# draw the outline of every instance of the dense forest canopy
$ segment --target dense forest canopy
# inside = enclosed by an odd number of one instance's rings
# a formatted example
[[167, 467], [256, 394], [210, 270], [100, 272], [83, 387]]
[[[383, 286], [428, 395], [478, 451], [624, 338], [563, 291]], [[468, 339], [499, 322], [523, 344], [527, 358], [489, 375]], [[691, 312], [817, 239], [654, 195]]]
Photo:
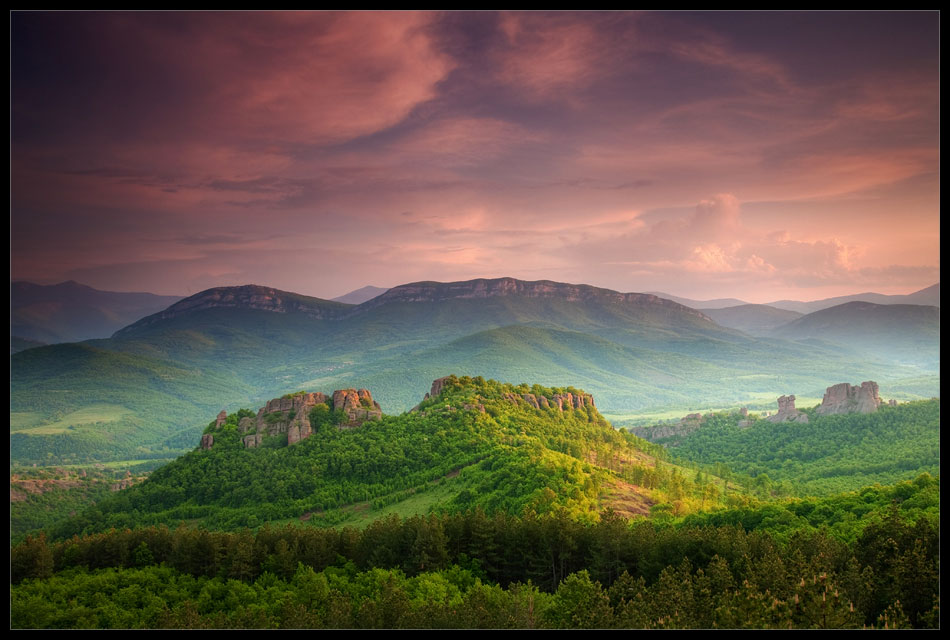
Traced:
[[[854, 480], [831, 463], [835, 446], [873, 453], [889, 430], [930, 435], [939, 423], [939, 402], [918, 402], [862, 416], [830, 416], [794, 426], [763, 423], [739, 430], [732, 414], [715, 414], [671, 454], [663, 447], [609, 426], [584, 391], [450, 376], [411, 412], [341, 430], [345, 416], [328, 402], [311, 408], [312, 436], [289, 446], [286, 437], [266, 437], [259, 448], [245, 448], [237, 425], [256, 413], [242, 408], [207, 426], [215, 441], [153, 471], [145, 481], [104, 498], [71, 518], [18, 537], [11, 554], [13, 625], [19, 628], [435, 627], [594, 628], [787, 628], [936, 627], [939, 623], [939, 480], [926, 472], [915, 479], [842, 493], [805, 497], [815, 468], [829, 469], [824, 478]], [[800, 466], [767, 467], [768, 428], [780, 456], [803, 437], [817, 453]], [[828, 427], [835, 430], [825, 445], [817, 442]]]
[[[747, 511], [742, 516], [751, 526], [696, 521], [673, 525], [643, 520], [629, 522], [609, 512], [596, 523], [578, 521], [562, 507], [548, 514], [488, 515], [480, 508], [462, 513], [383, 519], [362, 530], [288, 526], [230, 533], [178, 526], [118, 530], [51, 543], [44, 537], [29, 538], [12, 553], [12, 625], [16, 628], [102, 627], [133, 628], [433, 627], [438, 628], [788, 628], [937, 627], [939, 623], [939, 567], [938, 482], [926, 475], [912, 482], [794, 506], [811, 524], [788, 531], [772, 506]], [[864, 527], [851, 540], [832, 535], [826, 525], [837, 516], [853, 517], [856, 504], [865, 508]]]

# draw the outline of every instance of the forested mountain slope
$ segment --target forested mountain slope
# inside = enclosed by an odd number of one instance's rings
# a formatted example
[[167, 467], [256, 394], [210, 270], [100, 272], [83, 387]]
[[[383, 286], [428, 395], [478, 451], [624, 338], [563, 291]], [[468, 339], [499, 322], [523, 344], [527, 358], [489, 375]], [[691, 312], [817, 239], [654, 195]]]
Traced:
[[729, 510], [673, 525], [642, 520], [630, 523], [608, 513], [596, 523], [569, 518], [564, 510], [515, 516], [498, 511], [491, 517], [479, 508], [459, 513], [379, 520], [363, 530], [287, 526], [227, 533], [178, 526], [112, 531], [51, 544], [43, 537], [28, 539], [11, 551], [11, 625], [15, 628], [498, 628], [939, 628], [939, 524], [934, 512], [939, 503], [939, 481], [924, 475], [914, 481], [825, 499]]
[[[885, 350], [865, 350], [813, 338], [797, 341], [753, 337], [721, 327], [700, 312], [648, 294], [625, 294], [583, 285], [501, 279], [453, 283], [415, 283], [394, 288], [360, 305], [349, 305], [256, 286], [218, 288], [199, 293], [118, 332], [113, 338], [71, 346], [40, 347], [11, 356], [11, 416], [16, 437], [15, 462], [57, 464], [128, 457], [127, 441], [148, 457], [185, 449], [214, 405], [233, 411], [300, 388], [368, 387], [391, 413], [406, 410], [416, 402], [419, 387], [456, 370], [513, 382], [529, 379], [553, 386], [580, 384], [599, 397], [607, 413], [622, 414], [656, 407], [738, 404], [796, 388], [820, 387], [828, 379], [912, 380], [930, 396], [936, 388], [935, 354], [923, 365], [889, 362]], [[88, 435], [80, 448], [60, 442], [74, 440], [76, 429]], [[161, 408], [172, 389], [182, 387], [167, 410]], [[63, 357], [77, 351], [95, 354], [93, 367], [89, 358]], [[122, 374], [133, 361], [138, 370], [132, 378]], [[106, 442], [115, 434], [121, 443], [117, 449]]]
[[327, 525], [359, 518], [370, 510], [384, 516], [388, 506], [402, 504], [409, 510], [438, 507], [452, 511], [480, 507], [489, 512], [521, 513], [527, 507], [540, 514], [561, 508], [578, 517], [596, 520], [600, 511], [609, 504], [629, 515], [646, 514], [654, 503], [670, 500], [678, 513], [717, 503], [724, 490], [712, 481], [699, 483], [674, 466], [657, 461], [658, 447], [612, 428], [599, 414], [590, 395], [570, 387], [555, 389], [451, 376], [434, 382], [431, 394], [413, 412], [365, 422], [355, 428], [339, 429], [346, 417], [339, 408], [325, 403], [313, 406], [308, 417], [312, 435], [288, 446], [287, 435], [264, 438], [260, 447], [246, 449], [241, 419], [255, 414], [243, 410], [208, 425], [214, 444], [194, 451], [152, 473], [146, 481], [100, 503], [54, 530], [56, 537], [116, 527], [164, 523], [171, 525], [183, 519], [225, 530], [292, 518]]
[[[870, 414], [819, 415], [813, 407], [801, 410], [809, 422], [770, 422], [764, 419], [749, 419], [732, 412], [707, 415], [699, 428], [685, 434], [657, 438], [656, 442], [666, 445], [676, 459], [718, 467], [727, 466], [732, 471], [757, 478], [757, 484], [782, 485], [786, 492], [802, 495], [822, 495], [856, 489], [876, 483], [891, 483], [914, 477], [923, 472], [940, 475], [940, 401], [935, 399], [885, 406]], [[641, 434], [649, 429], [636, 429]]]

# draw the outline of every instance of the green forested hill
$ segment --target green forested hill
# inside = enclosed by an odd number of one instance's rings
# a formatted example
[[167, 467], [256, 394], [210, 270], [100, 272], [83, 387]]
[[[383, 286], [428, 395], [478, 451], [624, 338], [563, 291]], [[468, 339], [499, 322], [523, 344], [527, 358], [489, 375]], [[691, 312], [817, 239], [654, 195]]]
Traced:
[[[716, 474], [667, 462], [664, 449], [609, 426], [581, 390], [448, 377], [412, 412], [340, 431], [334, 412], [313, 408], [314, 434], [292, 446], [277, 436], [255, 449], [243, 449], [236, 424], [246, 411], [231, 413], [221, 428], [209, 424], [215, 442], [154, 471], [149, 478], [12, 547], [11, 626], [18, 628], [335, 628], [454, 627], [573, 628], [898, 628], [939, 626], [939, 479], [924, 474], [911, 481], [820, 498], [777, 500], [764, 472], [748, 483], [721, 463]], [[913, 423], [926, 433], [939, 408], [935, 400], [881, 409], [861, 441], [887, 430], [909, 439]], [[853, 432], [846, 414], [826, 423], [844, 437], [828, 445], [847, 448]], [[725, 436], [735, 430], [731, 416], [717, 415], [706, 422]], [[780, 451], [796, 442], [792, 437], [774, 439]]]
[[896, 407], [884, 406], [870, 414], [817, 415], [811, 408], [805, 410], [809, 417], [809, 423], [755, 421], [746, 428], [738, 428], [739, 414], [713, 414], [706, 419], [701, 428], [687, 435], [658, 441], [669, 446], [675, 458], [708, 465], [725, 465], [736, 472], [758, 477], [760, 483], [783, 483], [791, 490], [803, 495], [821, 495], [855, 489], [876, 483], [890, 483], [914, 477], [922, 472], [938, 475], [940, 467], [940, 400], [928, 400], [900, 404]]
[[[520, 513], [527, 508], [541, 514], [561, 507], [577, 517], [595, 519], [604, 506], [610, 505], [629, 514], [645, 514], [659, 501], [678, 514], [719, 502], [723, 490], [711, 478], [698, 482], [681, 469], [655, 460], [660, 448], [610, 427], [590, 403], [558, 410], [557, 394], [588, 397], [575, 389], [517, 386], [479, 379], [450, 377], [439, 396], [425, 400], [417, 411], [342, 430], [314, 415], [315, 434], [291, 447], [277, 438], [258, 449], [244, 449], [237, 430], [238, 414], [231, 414], [222, 430], [214, 432], [214, 446], [209, 450], [196, 450], [153, 472], [147, 480], [100, 503], [54, 530], [56, 536], [123, 526], [194, 521], [217, 528], [230, 529], [289, 519], [329, 524], [359, 519], [371, 511], [376, 518], [397, 508], [409, 512], [434, 508], [461, 510], [479, 506], [490, 512]], [[545, 397], [551, 406], [537, 409], [523, 395], [530, 394], [543, 406]]]

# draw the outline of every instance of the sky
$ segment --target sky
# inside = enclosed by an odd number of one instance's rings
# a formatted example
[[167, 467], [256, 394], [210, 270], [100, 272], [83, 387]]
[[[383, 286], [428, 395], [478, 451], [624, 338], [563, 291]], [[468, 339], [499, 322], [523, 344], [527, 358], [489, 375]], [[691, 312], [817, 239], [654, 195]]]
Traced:
[[814, 13], [569, 12], [47, 13], [11, 13], [11, 279], [50, 284], [72, 279], [103, 290], [189, 295], [214, 286], [258, 284], [329, 299], [360, 287], [505, 276], [596, 285], [620, 291], [660, 291], [696, 299], [735, 297], [746, 301], [809, 300], [860, 292], [908, 293], [939, 282], [939, 16], [938, 12]]

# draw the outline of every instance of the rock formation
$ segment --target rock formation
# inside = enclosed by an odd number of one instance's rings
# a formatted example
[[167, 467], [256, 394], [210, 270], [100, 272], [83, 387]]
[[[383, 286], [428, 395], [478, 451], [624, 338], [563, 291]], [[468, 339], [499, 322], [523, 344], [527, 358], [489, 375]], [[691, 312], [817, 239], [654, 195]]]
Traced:
[[[318, 405], [325, 404], [328, 410], [342, 410], [345, 415], [344, 421], [338, 425], [341, 429], [354, 428], [369, 420], [380, 420], [382, 416], [381, 407], [366, 389], [346, 389], [334, 391], [332, 397], [320, 392], [294, 394], [270, 400], [258, 412], [256, 418], [244, 417], [238, 422], [238, 430], [242, 435], [242, 441], [246, 448], [260, 447], [265, 436], [287, 435], [288, 446], [312, 436], [313, 431], [309, 417], [312, 409]], [[202, 435], [200, 445], [202, 449], [211, 449], [215, 443], [212, 432]], [[214, 429], [219, 430], [225, 423], [227, 415], [223, 410], [217, 417]]]
[[679, 423], [671, 424], [659, 425], [648, 427], [636, 427], [628, 429], [630, 433], [644, 439], [651, 441], [656, 441], [668, 438], [677, 437], [683, 437], [701, 428], [702, 424], [706, 418], [699, 413], [692, 413], [682, 417]]
[[[249, 418], [243, 419], [239, 424], [239, 431], [244, 434], [254, 430], [258, 436], [268, 435], [272, 436], [287, 433], [288, 444], [293, 444], [309, 437], [312, 433], [309, 417], [310, 410], [319, 404], [327, 404], [328, 396], [320, 392], [312, 393], [301, 393], [270, 400], [258, 412], [255, 422], [251, 423]], [[250, 447], [259, 446], [263, 438], [244, 437], [245, 446]]]
[[871, 413], [876, 411], [882, 402], [878, 394], [879, 387], [875, 381], [865, 381], [859, 386], [853, 386], [848, 383], [842, 383], [831, 386], [826, 389], [822, 402], [817, 411], [819, 415], [827, 415], [851, 413]]
[[430, 392], [425, 395], [424, 399], [427, 399], [437, 397], [441, 392], [444, 387], [446, 382], [451, 376], [447, 376], [434, 380], [431, 386]]
[[347, 418], [345, 422], [340, 424], [340, 428], [354, 428], [369, 420], [380, 420], [382, 416], [380, 405], [372, 399], [370, 392], [366, 389], [347, 389], [334, 391], [332, 399], [333, 405], [333, 410], [343, 410], [346, 414]]
[[791, 421], [805, 423], [809, 421], [807, 415], [798, 411], [795, 407], [795, 395], [789, 395], [787, 396], [782, 396], [777, 399], [778, 407], [778, 412], [774, 415], [766, 419], [774, 423]]
[[541, 407], [538, 399], [534, 394], [528, 393], [522, 396], [526, 402], [534, 408], [539, 410]]
[[130, 487], [137, 481], [132, 476], [131, 472], [127, 470], [126, 476], [110, 486], [110, 490], [114, 492], [122, 490]]
[[243, 437], [243, 441], [245, 448], [253, 448], [258, 447], [262, 444], [263, 438], [263, 434], [258, 433]]
[[561, 412], [566, 408], [569, 409], [580, 409], [586, 406], [595, 406], [592, 395], [588, 394], [579, 394], [566, 393], [562, 394], [554, 394], [552, 400]]

